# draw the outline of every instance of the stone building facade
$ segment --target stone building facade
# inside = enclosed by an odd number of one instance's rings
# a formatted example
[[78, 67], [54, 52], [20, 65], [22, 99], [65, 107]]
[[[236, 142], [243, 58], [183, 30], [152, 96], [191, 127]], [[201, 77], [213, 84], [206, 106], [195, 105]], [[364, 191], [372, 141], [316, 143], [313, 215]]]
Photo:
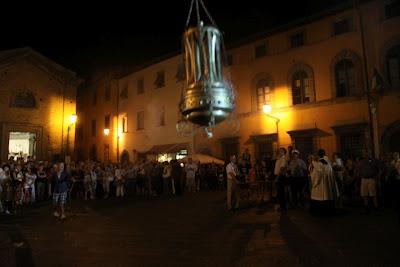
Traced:
[[70, 116], [76, 114], [76, 90], [81, 81], [74, 72], [68, 70], [30, 48], [22, 48], [12, 50], [0, 51], [0, 131], [1, 135], [0, 144], [0, 161], [5, 161], [10, 155], [11, 142], [29, 136], [29, 153], [20, 156], [25, 156], [29, 155], [39, 160], [50, 160], [56, 157], [73, 153], [75, 140], [75, 125], [70, 123]]
[[[248, 147], [254, 158], [259, 159], [268, 153], [274, 153], [278, 146], [298, 148], [304, 156], [313, 153], [319, 148], [325, 148], [327, 153], [340, 152], [348, 156], [359, 156], [364, 148], [375, 153], [400, 150], [400, 55], [400, 16], [391, 5], [396, 1], [370, 0], [356, 7], [352, 6], [337, 8], [268, 32], [228, 50], [228, 67], [237, 98], [235, 120], [220, 125], [214, 129], [214, 137], [209, 139], [203, 131], [197, 131], [194, 136], [186, 137], [177, 134], [176, 124], [179, 119], [178, 108], [183, 82], [181, 75], [181, 55], [173, 56], [142, 68], [122, 77], [115, 74], [106, 75], [82, 90], [82, 104], [79, 108], [79, 116], [84, 118], [79, 148], [83, 157], [94, 155], [100, 160], [107, 159], [115, 161], [122, 157], [122, 152], [134, 159], [140, 154], [164, 154], [184, 148], [192, 152], [211, 154], [226, 159], [231, 154], [240, 154]], [[382, 78], [380, 90], [372, 95], [372, 101], [368, 101], [367, 90], [372, 90], [374, 77]], [[272, 111], [267, 115], [262, 111], [266, 103]], [[105, 128], [109, 129], [109, 135], [102, 134]]]

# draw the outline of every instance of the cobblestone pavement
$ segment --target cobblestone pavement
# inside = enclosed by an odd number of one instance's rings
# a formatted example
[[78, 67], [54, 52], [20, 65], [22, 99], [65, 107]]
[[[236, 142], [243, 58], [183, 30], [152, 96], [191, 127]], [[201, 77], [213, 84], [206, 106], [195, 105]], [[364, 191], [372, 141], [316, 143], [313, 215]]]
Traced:
[[250, 208], [244, 208], [235, 212], [225, 211], [224, 192], [203, 192], [177, 198], [148, 200], [140, 199], [116, 199], [88, 201], [74, 201], [68, 211], [68, 219], [63, 222], [51, 216], [51, 207], [49, 203], [42, 204], [24, 210], [22, 214], [10, 217], [0, 217], [0, 266], [207, 266], [400, 266], [400, 228], [392, 211], [387, 210], [369, 215], [361, 215], [359, 208], [352, 208], [343, 216], [331, 218], [311, 218], [305, 209], [293, 209], [284, 214], [275, 211], [273, 204]]

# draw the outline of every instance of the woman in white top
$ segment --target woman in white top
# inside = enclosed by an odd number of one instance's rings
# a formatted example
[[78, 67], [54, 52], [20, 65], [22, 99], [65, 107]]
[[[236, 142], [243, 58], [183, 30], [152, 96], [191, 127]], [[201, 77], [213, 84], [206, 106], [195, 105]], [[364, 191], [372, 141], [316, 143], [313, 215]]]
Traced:
[[35, 181], [37, 177], [35, 173], [33, 173], [31, 168], [28, 168], [28, 172], [25, 175], [24, 190], [25, 204], [34, 203], [35, 201]]

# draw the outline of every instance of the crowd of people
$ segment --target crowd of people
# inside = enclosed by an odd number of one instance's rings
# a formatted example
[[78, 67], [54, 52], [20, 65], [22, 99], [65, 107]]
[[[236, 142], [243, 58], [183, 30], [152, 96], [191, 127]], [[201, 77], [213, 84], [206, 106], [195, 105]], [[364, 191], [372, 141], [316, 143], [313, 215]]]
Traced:
[[272, 155], [267, 155], [260, 161], [255, 161], [253, 167], [247, 150], [239, 159], [235, 155], [231, 157], [231, 162], [226, 168], [228, 181], [227, 194], [228, 209], [232, 209], [232, 198], [238, 203], [240, 189], [250, 183], [259, 183], [263, 190], [262, 199], [275, 200], [279, 205], [279, 210], [285, 211], [289, 208], [303, 207], [308, 199], [311, 213], [317, 216], [323, 216], [330, 215], [343, 210], [343, 200], [347, 199], [347, 203], [353, 203], [358, 200], [362, 200], [365, 208], [365, 213], [370, 213], [372, 209], [378, 209], [382, 207], [395, 207], [398, 213], [400, 223], [400, 164], [399, 153], [393, 153], [389, 155], [383, 155], [378, 159], [373, 159], [367, 155], [366, 151], [363, 151], [363, 155], [355, 158], [343, 158], [337, 153], [333, 154], [331, 160], [321, 148], [316, 155], [302, 155], [300, 151], [289, 147], [289, 152], [284, 148], [279, 149], [277, 157], [273, 159]]
[[400, 216], [400, 163], [399, 152], [374, 160], [365, 155], [355, 158], [342, 158], [337, 152], [330, 159], [321, 148], [317, 154], [305, 157], [299, 150], [280, 148], [276, 157], [267, 154], [260, 160], [252, 161], [248, 149], [240, 157], [232, 156], [229, 163], [224, 166], [213, 163], [205, 164], [194, 162], [189, 158], [185, 163], [174, 160], [162, 163], [146, 160], [134, 163], [126, 162], [121, 164], [107, 163], [92, 161], [64, 163], [55, 163], [11, 158], [0, 165], [0, 213], [16, 214], [24, 207], [36, 202], [53, 200], [55, 208], [54, 215], [62, 219], [66, 217], [64, 210], [67, 201], [71, 199], [93, 200], [97, 198], [124, 197], [139, 197], [148, 198], [181, 196], [183, 192], [190, 193], [206, 190], [227, 190], [227, 208], [233, 210], [239, 207], [240, 191], [252, 184], [258, 185], [257, 200], [263, 202], [277, 202], [281, 211], [304, 206], [308, 202], [313, 215], [330, 215], [345, 208], [342, 201], [363, 199], [366, 213], [381, 207], [395, 207]]
[[52, 199], [56, 208], [54, 215], [63, 219], [66, 217], [64, 210], [66, 202], [71, 199], [93, 200], [97, 198], [124, 197], [130, 197], [134, 196], [148, 198], [163, 196], [169, 197], [182, 195], [184, 191], [190, 193], [202, 190], [219, 190], [223, 189], [224, 168], [213, 163], [207, 164], [194, 163], [190, 158], [185, 164], [174, 160], [170, 162], [142, 161], [134, 163], [127, 162], [122, 164], [102, 163], [94, 161], [78, 162], [71, 162], [71, 164], [43, 162], [36, 161], [10, 158], [8, 162], [3, 163], [0, 167], [0, 211], [9, 214], [17, 213], [24, 207], [36, 202], [46, 201]]

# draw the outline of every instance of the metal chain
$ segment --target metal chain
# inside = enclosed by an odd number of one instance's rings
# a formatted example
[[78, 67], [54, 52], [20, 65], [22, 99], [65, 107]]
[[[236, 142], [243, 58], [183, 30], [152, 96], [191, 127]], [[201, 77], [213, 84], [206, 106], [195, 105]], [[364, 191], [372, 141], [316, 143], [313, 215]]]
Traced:
[[191, 1], [191, 2], [189, 11], [186, 23], [186, 28], [189, 26], [191, 15], [193, 7], [194, 1], [194, 0]]
[[207, 9], [203, 1], [201, 0], [199, 0], [201, 5], [203, 8], [206, 14], [211, 22], [214, 26], [217, 26], [215, 22], [210, 14]]
[[189, 25], [193, 9], [194, 2], [196, 4], [196, 8], [197, 24], [200, 25], [201, 20], [200, 16], [200, 12], [199, 3], [200, 1], [200, 4], [213, 26], [217, 26], [215, 22], [205, 5], [203, 1], [204, 0], [192, 0], [190, 6], [189, 11], [186, 22], [186, 29]]

